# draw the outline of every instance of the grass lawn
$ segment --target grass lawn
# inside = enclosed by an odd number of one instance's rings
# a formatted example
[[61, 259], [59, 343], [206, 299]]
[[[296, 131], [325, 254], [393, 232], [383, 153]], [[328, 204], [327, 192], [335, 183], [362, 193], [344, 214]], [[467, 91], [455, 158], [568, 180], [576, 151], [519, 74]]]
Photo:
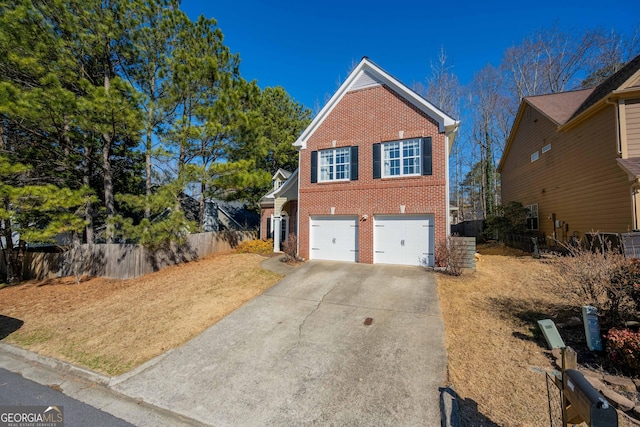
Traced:
[[[110, 375], [121, 374], [166, 351], [182, 344], [276, 283], [282, 277], [260, 267], [263, 256], [252, 254], [218, 254], [193, 262], [176, 266], [133, 280], [90, 279], [77, 285], [73, 277], [0, 288], [0, 340]], [[545, 374], [556, 369], [535, 321], [542, 318], [558, 318], [574, 309], [566, 303], [558, 289], [556, 271], [549, 259], [537, 260], [503, 247], [483, 247], [476, 271], [455, 277], [437, 274], [438, 288], [445, 325], [449, 380], [459, 397], [463, 426], [537, 426], [550, 425]], [[620, 426], [637, 425], [620, 416]]]
[[277, 274], [261, 269], [259, 264], [265, 257], [253, 254], [215, 254], [197, 261], [170, 267], [158, 272], [130, 280], [118, 280], [94, 278], [78, 284], [71, 278], [26, 283], [0, 289], [0, 325], [0, 337], [5, 342], [82, 366], [107, 375], [121, 374], [162, 353], [186, 342], [249, 300], [262, 293], [282, 278]]
[[[482, 256], [474, 273], [466, 272], [460, 277], [437, 275], [438, 288], [445, 325], [449, 380], [458, 395], [463, 426], [542, 426], [550, 424], [545, 373], [556, 370], [551, 356], [537, 327], [536, 320], [561, 317], [574, 309], [563, 300], [557, 285], [557, 273], [549, 259], [536, 260], [519, 252], [502, 247], [479, 247]], [[636, 425], [620, 414], [620, 426]], [[559, 402], [555, 402], [554, 413], [560, 415]], [[554, 425], [561, 426], [561, 421], [555, 421]]]

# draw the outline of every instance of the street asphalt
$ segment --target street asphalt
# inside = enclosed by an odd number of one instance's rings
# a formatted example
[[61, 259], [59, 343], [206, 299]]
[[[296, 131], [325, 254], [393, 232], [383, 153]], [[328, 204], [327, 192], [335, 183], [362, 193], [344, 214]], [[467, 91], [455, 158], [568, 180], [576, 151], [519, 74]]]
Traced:
[[295, 268], [288, 267], [275, 257], [266, 261], [262, 266], [289, 274], [274, 287], [232, 313], [184, 345], [168, 352], [121, 376], [110, 378], [0, 343], [0, 366], [31, 380], [60, 390], [65, 394], [137, 426], [233, 426], [346, 425], [441, 426], [442, 387], [446, 385], [446, 353], [444, 347], [444, 332], [434, 274], [420, 268], [311, 261]]

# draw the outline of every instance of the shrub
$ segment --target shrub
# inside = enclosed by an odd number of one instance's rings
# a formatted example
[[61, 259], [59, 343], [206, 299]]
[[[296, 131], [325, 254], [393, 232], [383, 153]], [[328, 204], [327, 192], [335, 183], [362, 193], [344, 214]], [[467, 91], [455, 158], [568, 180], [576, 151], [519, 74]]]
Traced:
[[504, 205], [496, 206], [496, 214], [488, 216], [484, 224], [483, 237], [487, 239], [501, 238], [506, 235], [522, 235], [526, 233], [527, 227], [527, 216], [529, 211], [519, 202], [512, 201]]
[[237, 245], [236, 250], [237, 253], [252, 253], [266, 255], [273, 253], [273, 240], [262, 240], [258, 239], [256, 240], [252, 240], [244, 241]]
[[436, 250], [435, 262], [436, 266], [444, 268], [446, 273], [451, 275], [458, 276], [462, 274], [467, 254], [467, 251], [463, 239], [456, 236], [450, 236], [445, 240], [440, 241]]
[[629, 263], [620, 252], [610, 250], [593, 250], [579, 246], [575, 247], [565, 246], [569, 254], [559, 258], [557, 265], [558, 279], [562, 284], [562, 288], [573, 302], [579, 305], [590, 305], [595, 307], [601, 312], [606, 314], [606, 319], [612, 323], [619, 322], [632, 302], [630, 298], [629, 287], [623, 279], [622, 269]]
[[640, 372], [640, 333], [632, 331], [628, 329], [610, 329], [606, 336], [607, 344], [606, 349], [608, 359], [615, 364], [623, 369], [636, 373]]
[[618, 268], [614, 273], [612, 281], [625, 290], [635, 305], [636, 310], [640, 309], [640, 260], [636, 259], [632, 259], [632, 260]]
[[286, 261], [298, 261], [297, 248], [297, 237], [295, 234], [291, 233], [282, 245], [283, 252], [285, 253]]

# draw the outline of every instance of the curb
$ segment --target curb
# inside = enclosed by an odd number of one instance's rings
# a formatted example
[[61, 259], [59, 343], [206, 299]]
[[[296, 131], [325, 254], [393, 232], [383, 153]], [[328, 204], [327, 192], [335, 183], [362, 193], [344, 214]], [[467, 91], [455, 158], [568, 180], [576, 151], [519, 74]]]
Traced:
[[137, 399], [121, 393], [111, 388], [110, 384], [114, 379], [60, 360], [45, 356], [5, 343], [0, 343], [0, 358], [3, 368], [20, 375], [26, 379], [48, 387], [55, 385], [59, 386], [61, 392], [67, 396], [82, 402], [140, 427], [173, 427], [184, 426], [211, 427], [202, 422], [151, 404], [141, 399]]
[[58, 373], [71, 375], [95, 383], [105, 386], [109, 385], [111, 378], [81, 367], [60, 360], [23, 349], [7, 343], [0, 343], [0, 350], [13, 356], [32, 363], [36, 363], [44, 367], [55, 370]]

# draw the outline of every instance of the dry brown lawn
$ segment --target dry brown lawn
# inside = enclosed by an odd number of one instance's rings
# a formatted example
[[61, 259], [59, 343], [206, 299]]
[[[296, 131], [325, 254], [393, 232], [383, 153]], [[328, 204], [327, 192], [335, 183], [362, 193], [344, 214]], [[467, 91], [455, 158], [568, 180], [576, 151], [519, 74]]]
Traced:
[[6, 336], [3, 341], [40, 353], [80, 365], [105, 374], [114, 375], [121, 374], [154, 357], [189, 340], [249, 300], [262, 293], [278, 281], [282, 276], [262, 269], [259, 264], [265, 257], [253, 254], [216, 254], [197, 261], [175, 266], [133, 280], [117, 280], [94, 278], [78, 284], [71, 278], [26, 283], [0, 289], [0, 321], [12, 324], [18, 322], [7, 317], [25, 322], [20, 328]]
[[[556, 369], [551, 356], [537, 327], [536, 321], [543, 318], [561, 319], [577, 311], [563, 300], [557, 286], [557, 272], [551, 259], [538, 260], [503, 246], [492, 246], [478, 249], [482, 255], [475, 272], [465, 272], [460, 278], [438, 274], [438, 287], [445, 325], [449, 380], [458, 395], [463, 426], [550, 426], [545, 372], [552, 372]], [[620, 426], [633, 425], [620, 414]], [[559, 415], [559, 402], [552, 412]], [[561, 425], [560, 421], [554, 421], [554, 425]]]
[[544, 371], [552, 369], [551, 362], [534, 337], [529, 324], [521, 320], [518, 315], [556, 304], [552, 283], [544, 279], [550, 267], [533, 258], [499, 255], [485, 255], [476, 264], [476, 271], [457, 277], [438, 275], [438, 286], [446, 330], [446, 344], [448, 356], [449, 379], [460, 398], [461, 415], [466, 425], [487, 425], [514, 426], [518, 425], [541, 426], [549, 423], [546, 384]]

